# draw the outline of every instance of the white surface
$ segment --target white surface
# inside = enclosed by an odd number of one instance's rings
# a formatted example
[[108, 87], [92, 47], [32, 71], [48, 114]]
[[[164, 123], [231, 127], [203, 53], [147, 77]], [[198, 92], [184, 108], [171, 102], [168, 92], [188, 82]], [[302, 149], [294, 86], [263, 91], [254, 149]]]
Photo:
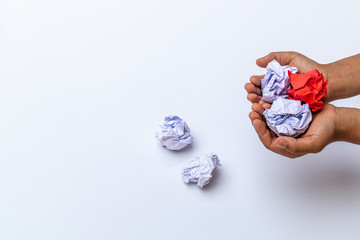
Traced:
[[[295, 50], [321, 62], [330, 62], [359, 52], [360, 33], [358, 29], [360, 5], [358, 1], [303, 1], [292, 4], [287, 1], [144, 1], [34, 0], [0, 0], [0, 231], [0, 239], [52, 240], [63, 239], [325, 239], [360, 239], [360, 171], [359, 146], [342, 143], [331, 144], [322, 153], [292, 160], [274, 154], [265, 149], [258, 139], [248, 119], [249, 106], [243, 86], [251, 75], [263, 73], [255, 64], [255, 60], [271, 51], [282, 50]], [[178, 114], [188, 122], [194, 137], [192, 148], [179, 152], [171, 152], [160, 146], [152, 135], [166, 114]], [[211, 151], [217, 153], [223, 166], [219, 168], [211, 184], [202, 190], [195, 185], [183, 184], [180, 174], [183, 164], [196, 155]], [[359, 97], [337, 102], [337, 105], [359, 106]]]

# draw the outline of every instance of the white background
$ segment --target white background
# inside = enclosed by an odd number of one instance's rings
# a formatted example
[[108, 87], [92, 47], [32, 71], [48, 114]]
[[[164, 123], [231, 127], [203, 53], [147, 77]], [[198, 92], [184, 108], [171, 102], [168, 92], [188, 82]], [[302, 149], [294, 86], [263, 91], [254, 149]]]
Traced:
[[[360, 29], [359, 1], [241, 1], [101, 0], [0, 0], [0, 240], [113, 239], [324, 239], [360, 239], [360, 146], [343, 143], [330, 144], [323, 152], [293, 160], [282, 157], [266, 150], [258, 139], [248, 118], [250, 107], [243, 86], [252, 74], [261, 74], [265, 71], [257, 67], [254, 60], [272, 51], [291, 50], [300, 52], [322, 63], [326, 63], [359, 53]], [[187, 121], [194, 137], [194, 144], [183, 151], [173, 152], [161, 147], [153, 135], [167, 114], [177, 114]], [[180, 174], [183, 165], [197, 154], [216, 152], [222, 163], [210, 185], [203, 189], [183, 183]], [[334, 103], [339, 106], [360, 106], [358, 97]]]

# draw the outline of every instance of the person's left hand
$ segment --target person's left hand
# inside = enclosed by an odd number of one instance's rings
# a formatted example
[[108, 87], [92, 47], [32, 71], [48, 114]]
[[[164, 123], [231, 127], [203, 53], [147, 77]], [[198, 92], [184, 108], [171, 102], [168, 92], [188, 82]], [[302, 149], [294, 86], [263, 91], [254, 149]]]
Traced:
[[335, 141], [337, 125], [338, 119], [337, 121], [336, 107], [330, 104], [325, 103], [321, 111], [312, 115], [313, 119], [308, 130], [298, 138], [287, 137], [283, 136], [279, 137], [271, 130], [267, 126], [265, 117], [263, 115], [264, 110], [270, 108], [271, 105], [261, 100], [259, 103], [254, 103], [252, 106], [252, 112], [250, 112], [249, 116], [258, 135], [264, 146], [268, 149], [274, 152], [290, 158], [296, 158], [309, 153], [318, 153], [331, 142]]
[[[298, 73], [304, 73], [314, 69], [317, 69], [324, 74], [325, 79], [329, 77], [327, 75], [328, 69], [328, 65], [320, 64], [309, 58], [299, 53], [295, 52], [273, 52], [261, 58], [257, 59], [256, 63], [259, 67], [266, 68], [269, 62], [275, 59], [283, 66], [287, 65], [289, 66], [298, 68]], [[258, 76], [258, 75], [251, 76], [251, 77], [249, 82], [244, 85], [245, 89], [248, 93], [247, 98], [251, 103], [257, 103], [261, 100], [262, 96], [261, 89], [261, 80], [265, 75]], [[333, 80], [328, 82], [327, 90], [327, 94], [323, 101], [329, 102], [338, 97], [332, 95], [333, 84]]]

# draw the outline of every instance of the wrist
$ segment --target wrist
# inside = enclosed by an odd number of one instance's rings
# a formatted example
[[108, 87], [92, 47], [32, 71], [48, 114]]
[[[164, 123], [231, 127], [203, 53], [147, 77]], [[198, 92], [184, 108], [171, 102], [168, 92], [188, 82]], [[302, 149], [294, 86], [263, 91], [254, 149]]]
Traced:
[[346, 110], [343, 108], [339, 107], [335, 107], [336, 114], [334, 115], [336, 116], [335, 121], [335, 141], [342, 141], [346, 139], [347, 132], [348, 130], [346, 126], [344, 124], [345, 121], [344, 116], [346, 114]]
[[325, 98], [325, 102], [329, 102], [334, 100], [346, 98], [354, 96], [360, 94], [360, 78], [357, 76], [360, 76], [360, 70], [358, 66], [360, 65], [360, 54], [354, 56], [337, 61], [332, 63], [326, 64], [320, 64], [319, 71], [323, 71], [324, 77], [328, 79], [328, 87], [327, 94]]
[[359, 128], [360, 124], [360, 110], [354, 108], [336, 107], [335, 109], [336, 113], [335, 130], [335, 135], [334, 140], [337, 141], [345, 141], [360, 144], [360, 132]]
[[336, 81], [332, 76], [332, 71], [331, 71], [333, 66], [330, 65], [332, 64], [319, 64], [319, 69], [318, 69], [323, 75], [326, 81], [327, 78], [328, 82], [327, 89], [325, 99], [324, 97], [324, 102], [330, 102], [336, 99], [336, 95], [337, 89], [336, 91], [337, 86]]

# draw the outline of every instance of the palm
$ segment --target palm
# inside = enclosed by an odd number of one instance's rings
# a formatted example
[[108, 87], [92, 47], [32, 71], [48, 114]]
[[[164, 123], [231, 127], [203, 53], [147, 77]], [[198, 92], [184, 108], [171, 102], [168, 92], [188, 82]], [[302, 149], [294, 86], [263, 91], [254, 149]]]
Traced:
[[315, 141], [315, 140], [319, 143], [321, 143], [322, 147], [324, 147], [329, 143], [330, 143], [329, 139], [331, 139], [335, 131], [335, 124], [333, 114], [334, 116], [334, 106], [329, 104], [324, 104], [324, 106], [322, 110], [318, 113], [313, 114], [313, 119], [309, 128], [306, 133], [301, 136], [301, 138], [305, 139], [306, 138], [310, 140], [308, 141]]
[[[250, 117], [262, 143], [270, 150], [276, 153], [292, 158], [299, 157], [309, 153], [313, 153], [321, 151], [325, 146], [332, 141], [335, 130], [335, 106], [328, 104], [324, 104], [323, 108], [320, 112], [313, 114], [313, 119], [308, 130], [299, 138], [285, 137], [283, 136], [279, 137], [267, 127], [266, 122], [263, 115], [264, 107], [269, 109], [270, 105], [265, 103], [260, 104], [256, 102], [253, 106], [253, 112], [250, 113]], [[283, 140], [291, 144], [291, 149], [286, 149], [278, 146], [279, 141]], [[304, 146], [307, 146], [305, 151], [303, 150]]]

